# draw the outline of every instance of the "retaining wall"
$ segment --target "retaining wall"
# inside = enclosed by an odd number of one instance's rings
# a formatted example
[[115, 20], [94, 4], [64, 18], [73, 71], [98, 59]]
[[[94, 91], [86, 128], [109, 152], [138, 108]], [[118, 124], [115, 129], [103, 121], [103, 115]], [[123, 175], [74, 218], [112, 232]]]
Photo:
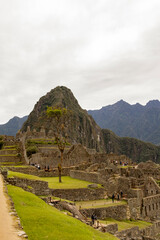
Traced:
[[31, 192], [37, 195], [48, 195], [50, 193], [50, 189], [48, 187], [48, 182], [36, 180], [25, 179], [14, 177], [15, 178], [10, 178], [6, 179], [9, 184], [17, 186], [22, 188], [27, 191]]
[[70, 171], [70, 175], [73, 179], [74, 178], [82, 180], [91, 182], [96, 183], [102, 184], [103, 182], [101, 178], [100, 179], [100, 175], [101, 174], [97, 173], [92, 172], [94, 173], [81, 171], [75, 170], [77, 171], [72, 170]]
[[53, 196], [69, 200], [74, 201], [86, 201], [93, 200], [104, 199], [104, 198], [106, 195], [106, 190], [105, 192], [104, 188], [91, 189], [87, 188], [82, 188], [78, 189], [52, 189], [51, 192]]
[[94, 214], [96, 215], [98, 219], [102, 219], [111, 218], [118, 220], [122, 220], [127, 219], [128, 215], [127, 214], [127, 205], [116, 205], [118, 206], [113, 206], [101, 208], [83, 209], [81, 209], [80, 212], [86, 216], [89, 217], [91, 217], [93, 213]]

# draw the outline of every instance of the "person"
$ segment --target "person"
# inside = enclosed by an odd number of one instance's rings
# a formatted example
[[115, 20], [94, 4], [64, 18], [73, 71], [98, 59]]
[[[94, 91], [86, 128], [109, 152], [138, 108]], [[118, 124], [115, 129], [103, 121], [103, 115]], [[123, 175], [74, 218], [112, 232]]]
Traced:
[[92, 225], [94, 225], [94, 221], [95, 219], [94, 214], [91, 215]]
[[119, 202], [120, 199], [119, 192], [117, 195], [117, 199]]
[[113, 192], [112, 199], [113, 204], [114, 203], [114, 199], [115, 197]]
[[97, 225], [97, 216], [95, 214], [94, 217], [95, 225]]
[[121, 193], [121, 198], [123, 198], [123, 192], [121, 190], [120, 195]]

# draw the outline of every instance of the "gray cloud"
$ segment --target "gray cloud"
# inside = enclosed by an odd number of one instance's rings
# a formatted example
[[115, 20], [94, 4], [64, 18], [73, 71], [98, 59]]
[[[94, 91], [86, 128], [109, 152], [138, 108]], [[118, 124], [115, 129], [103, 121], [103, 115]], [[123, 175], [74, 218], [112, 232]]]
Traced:
[[30, 0], [26, 1], [22, 0], [8, 1], [0, 3], [0, 92], [1, 108], [0, 106], [1, 123], [5, 122], [15, 115], [22, 116], [29, 114], [40, 97], [58, 85], [65, 85], [71, 89], [82, 107], [88, 109], [98, 108], [113, 103], [118, 100], [123, 99], [131, 103], [139, 102], [143, 104], [149, 100], [154, 99], [159, 97], [160, 84], [159, 83], [160, 72], [159, 68], [160, 56], [160, 23], [159, 10], [160, 4], [159, 0], [119, 0], [101, 0], [97, 1], [93, 0], [86, 0], [85, 2], [78, 0], [62, 0], [58, 1], [52, 0]]

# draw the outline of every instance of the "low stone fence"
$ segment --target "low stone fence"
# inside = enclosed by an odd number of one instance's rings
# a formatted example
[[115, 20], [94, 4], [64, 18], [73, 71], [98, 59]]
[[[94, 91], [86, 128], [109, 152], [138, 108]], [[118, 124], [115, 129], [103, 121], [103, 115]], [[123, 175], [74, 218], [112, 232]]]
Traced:
[[124, 231], [118, 232], [116, 233], [115, 236], [122, 240], [131, 240], [129, 239], [136, 240], [142, 240], [142, 236], [141, 235], [138, 227], [133, 227], [133, 228], [122, 230]]
[[79, 189], [52, 189], [51, 192], [53, 196], [73, 201], [86, 201], [93, 200], [104, 199], [105, 195], [106, 197], [106, 192], [104, 188], [98, 188], [94, 189], [86, 188], [81, 188]]
[[118, 206], [114, 206], [99, 208], [82, 209], [79, 211], [86, 216], [89, 217], [91, 217], [93, 213], [94, 214], [96, 215], [98, 219], [102, 219], [111, 218], [118, 220], [122, 220], [127, 219], [127, 205], [116, 205]]
[[20, 158], [15, 155], [16, 156], [12, 155], [14, 156], [10, 156], [2, 155], [4, 156], [0, 156], [0, 162], [4, 162], [7, 163], [5, 162], [14, 163], [18, 163], [20, 160]]
[[116, 233], [115, 236], [122, 240], [126, 239], [139, 240], [143, 239], [144, 240], [153, 240], [157, 239], [156, 236], [156, 235], [160, 233], [160, 221], [156, 221], [158, 222], [154, 222], [151, 226], [141, 229], [140, 229], [137, 227], [135, 227], [121, 231]]
[[31, 192], [37, 195], [48, 195], [50, 193], [50, 189], [48, 187], [48, 182], [36, 180], [25, 179], [21, 178], [13, 177], [15, 178], [8, 178], [6, 179], [9, 184], [20, 187], [27, 191]]
[[142, 235], [145, 236], [151, 236], [151, 237], [155, 236], [160, 233], [160, 221], [157, 221], [155, 222], [150, 226], [146, 228], [140, 230]]
[[9, 149], [2, 149], [4, 150], [0, 150], [0, 155], [8, 155], [12, 154], [16, 155], [17, 154], [17, 150], [11, 150], [13, 149], [7, 150]]
[[99, 173], [89, 172], [74, 170], [76, 171], [72, 170], [70, 172], [70, 177], [86, 181], [93, 182], [91, 183], [96, 183], [103, 184], [103, 181], [100, 176], [101, 176]]
[[[26, 174], [33, 175], [40, 177], [57, 177], [58, 175], [58, 170], [57, 168], [53, 169], [52, 168], [49, 172], [44, 170], [43, 168], [43, 170], [39, 170], [35, 167], [29, 166], [31, 167], [25, 167], [27, 168], [21, 167], [7, 167], [7, 169], [11, 171], [18, 172]], [[62, 169], [62, 176], [70, 176], [70, 170], [72, 170], [76, 168], [74, 167], [68, 167], [67, 169], [67, 167]]]

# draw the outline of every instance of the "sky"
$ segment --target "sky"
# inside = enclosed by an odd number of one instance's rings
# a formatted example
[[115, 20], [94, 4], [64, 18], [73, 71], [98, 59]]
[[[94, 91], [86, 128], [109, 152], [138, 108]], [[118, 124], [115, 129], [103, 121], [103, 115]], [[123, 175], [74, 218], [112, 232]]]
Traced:
[[0, 2], [0, 124], [4, 124], [10, 119], [15, 116], [22, 117], [30, 114], [38, 100], [48, 92], [58, 86], [65, 86], [69, 88], [77, 99], [82, 108], [88, 110], [99, 109], [104, 106], [115, 103], [122, 99], [131, 104], [139, 103], [144, 105], [150, 100], [159, 99], [160, 85], [160, 0], [64, 0], [6, 0]]

